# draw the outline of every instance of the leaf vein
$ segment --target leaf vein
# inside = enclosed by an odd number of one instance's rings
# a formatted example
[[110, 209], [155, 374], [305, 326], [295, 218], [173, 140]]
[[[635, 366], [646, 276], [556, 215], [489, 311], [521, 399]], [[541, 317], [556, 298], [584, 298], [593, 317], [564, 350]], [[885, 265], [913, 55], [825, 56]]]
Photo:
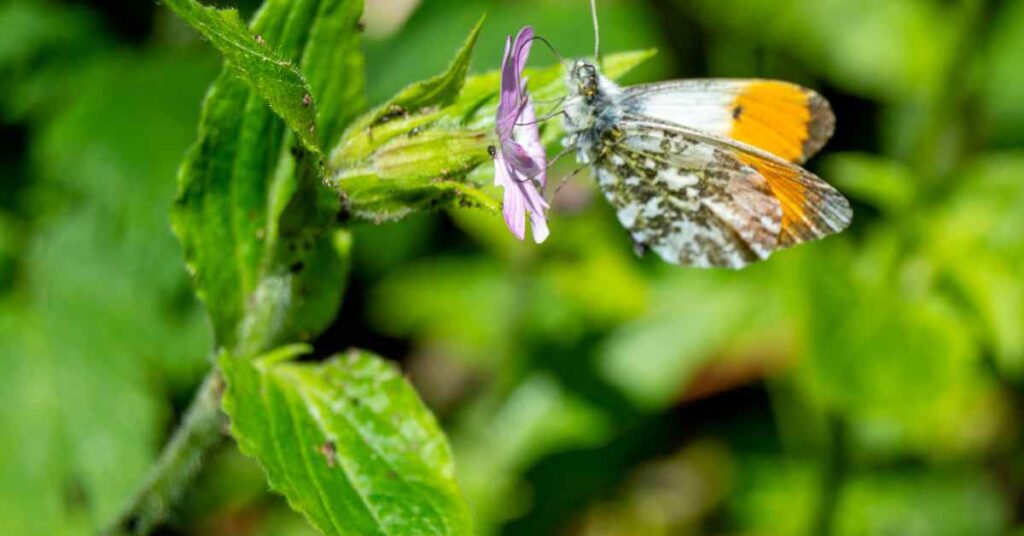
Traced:
[[[306, 448], [302, 448], [303, 440], [299, 438], [299, 450], [307, 473], [319, 498], [321, 505], [338, 534], [344, 534], [342, 528], [329, 505], [329, 500], [321, 482], [311, 462]], [[298, 435], [304, 435], [298, 418], [295, 413], [294, 403], [287, 403], [289, 416]], [[355, 482], [343, 468], [346, 478], [363, 501], [367, 506], [375, 520], [380, 526], [380, 521], [369, 506], [368, 502], [363, 496]], [[304, 404], [309, 404], [301, 390], [292, 385], [288, 385], [302, 400]], [[315, 419], [315, 412], [309, 412]], [[321, 426], [321, 431], [327, 431]]]

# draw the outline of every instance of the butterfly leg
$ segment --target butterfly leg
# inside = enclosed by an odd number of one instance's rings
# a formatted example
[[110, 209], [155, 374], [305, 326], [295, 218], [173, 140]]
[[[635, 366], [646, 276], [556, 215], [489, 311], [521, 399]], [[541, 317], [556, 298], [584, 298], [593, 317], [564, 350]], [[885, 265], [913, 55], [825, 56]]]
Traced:
[[649, 246], [645, 243], [638, 241], [634, 240], [633, 247], [634, 254], [640, 259], [644, 259], [649, 250]]

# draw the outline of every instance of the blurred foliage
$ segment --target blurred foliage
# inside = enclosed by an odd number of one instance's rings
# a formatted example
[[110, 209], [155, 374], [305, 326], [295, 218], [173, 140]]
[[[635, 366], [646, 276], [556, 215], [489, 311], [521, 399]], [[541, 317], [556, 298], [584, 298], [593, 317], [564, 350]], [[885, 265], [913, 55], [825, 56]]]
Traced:
[[[699, 272], [639, 259], [585, 173], [568, 181], [556, 197], [551, 239], [541, 246], [516, 242], [493, 213], [464, 209], [418, 215], [396, 223], [351, 225], [352, 274], [341, 315], [314, 343], [316, 357], [356, 344], [398, 359], [450, 436], [460, 483], [482, 534], [1003, 534], [1024, 530], [1021, 412], [1024, 365], [1024, 107], [1023, 98], [1024, 2], [1017, 0], [601, 0], [602, 43], [606, 52], [659, 48], [659, 55], [629, 75], [626, 82], [701, 76], [781, 77], [815, 87], [831, 100], [839, 117], [836, 139], [809, 166], [855, 200], [855, 226], [839, 237], [779, 254], [769, 262], [738, 273]], [[117, 13], [96, 2], [0, 0], [0, 80], [4, 146], [0, 153], [0, 534], [88, 534], [115, 513], [134, 489], [207, 365], [212, 334], [190, 292], [183, 256], [169, 229], [176, 169], [196, 131], [203, 91], [216, 77], [216, 54], [163, 8]], [[587, 54], [593, 43], [586, 1], [431, 0], [424, 3], [369, 1], [368, 8], [399, 22], [365, 42], [367, 98], [376, 106], [410, 83], [442, 72], [474, 23], [487, 13], [469, 73], [491, 71], [499, 64], [505, 36], [530, 23], [566, 57]], [[311, 529], [271, 494], [255, 465], [230, 446], [213, 458], [166, 531], [172, 534], [311, 534]], [[551, 65], [555, 57], [537, 45], [532, 65]], [[486, 185], [488, 168], [470, 178]]]

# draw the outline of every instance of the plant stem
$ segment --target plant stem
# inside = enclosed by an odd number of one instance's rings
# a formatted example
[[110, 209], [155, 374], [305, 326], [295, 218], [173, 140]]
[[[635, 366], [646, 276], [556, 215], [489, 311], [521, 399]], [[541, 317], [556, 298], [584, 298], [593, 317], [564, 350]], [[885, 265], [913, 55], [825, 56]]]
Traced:
[[847, 469], [846, 434], [846, 426], [844, 420], [837, 415], [828, 415], [828, 428], [830, 448], [824, 460], [821, 484], [820, 502], [814, 522], [814, 534], [825, 536], [833, 534], [833, 523]]
[[126, 534], [142, 535], [147, 534], [167, 517], [170, 508], [179, 498], [198, 473], [203, 455], [226, 437], [222, 432], [224, 419], [219, 407], [224, 384], [219, 371], [215, 368], [205, 378], [182, 421], [130, 504], [114, 523], [101, 533], [107, 536], [114, 536]]

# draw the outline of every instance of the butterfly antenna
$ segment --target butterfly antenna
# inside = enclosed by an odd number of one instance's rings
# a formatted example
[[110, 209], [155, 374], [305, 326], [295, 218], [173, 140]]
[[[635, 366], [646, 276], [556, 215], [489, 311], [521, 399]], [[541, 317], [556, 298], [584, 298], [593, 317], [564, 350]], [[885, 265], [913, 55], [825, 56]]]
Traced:
[[545, 45], [552, 53], [557, 59], [561, 63], [565, 63], [566, 61], [559, 53], [555, 47], [545, 38], [542, 36], [534, 36], [531, 41], [539, 41]]
[[[555, 102], [555, 104], [550, 111], [545, 114], [540, 118], [530, 122], [518, 122], [513, 126], [527, 126], [538, 125], [560, 116], [566, 116], [566, 112], [562, 109], [558, 109], [568, 98], [566, 95], [561, 98], [556, 100], [550, 100], [546, 102]], [[535, 104], [542, 101], [534, 101]]]
[[594, 54], [595, 60], [599, 66], [601, 62], [600, 49], [600, 38], [599, 23], [597, 9], [597, 0], [591, 0], [591, 7], [595, 41], [595, 52]]

